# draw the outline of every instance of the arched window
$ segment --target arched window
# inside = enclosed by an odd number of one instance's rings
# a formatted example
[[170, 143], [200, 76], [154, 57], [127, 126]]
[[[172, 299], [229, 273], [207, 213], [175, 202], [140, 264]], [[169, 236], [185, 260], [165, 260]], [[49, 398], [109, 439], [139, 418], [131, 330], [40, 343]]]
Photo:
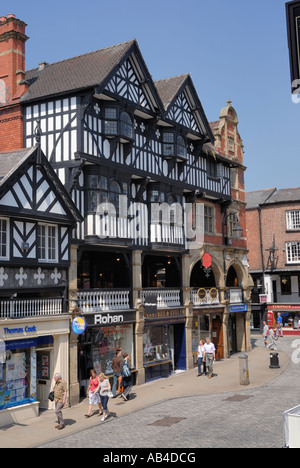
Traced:
[[121, 136], [127, 137], [131, 139], [133, 138], [133, 126], [132, 121], [128, 113], [124, 112], [122, 112], [120, 116], [120, 132]]

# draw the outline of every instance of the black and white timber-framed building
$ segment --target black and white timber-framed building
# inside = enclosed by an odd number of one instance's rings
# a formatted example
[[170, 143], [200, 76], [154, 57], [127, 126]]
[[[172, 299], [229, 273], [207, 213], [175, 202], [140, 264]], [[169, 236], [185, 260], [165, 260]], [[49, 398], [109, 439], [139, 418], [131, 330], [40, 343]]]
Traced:
[[[111, 374], [111, 360], [117, 347], [131, 354], [131, 364], [137, 383], [193, 366], [194, 330], [199, 325], [192, 308], [203, 311], [201, 327], [218, 338], [228, 333], [222, 326], [226, 301], [224, 279], [229, 270], [224, 271], [226, 243], [224, 233], [230, 220], [228, 210], [232, 201], [232, 168], [242, 168], [241, 164], [218, 153], [214, 148], [215, 137], [204, 111], [190, 75], [186, 74], [154, 82], [143, 58], [136, 39], [52, 64], [40, 63], [38, 68], [26, 72], [22, 83], [28, 90], [20, 99], [23, 119], [23, 146], [30, 149], [35, 143], [37, 122], [39, 123], [41, 148], [82, 217], [72, 233], [70, 266], [68, 274], [70, 313], [83, 315], [87, 323], [87, 330], [80, 337], [70, 334], [70, 400], [74, 402], [85, 392], [90, 368]], [[213, 257], [213, 246], [219, 250], [211, 268], [204, 272], [200, 258], [209, 249]], [[200, 224], [203, 243], [194, 244], [195, 228]], [[237, 286], [237, 276], [234, 272], [231, 286]]]
[[[67, 369], [69, 347], [68, 274], [70, 263], [70, 248], [73, 229], [83, 219], [45, 156], [41, 152], [39, 145], [31, 148], [7, 152], [0, 152], [0, 345], [0, 425], [10, 424], [14, 420], [19, 421], [24, 417], [36, 414], [38, 407], [48, 407], [47, 399], [52, 381], [53, 372], [60, 367]], [[15, 409], [18, 414], [11, 415]]]

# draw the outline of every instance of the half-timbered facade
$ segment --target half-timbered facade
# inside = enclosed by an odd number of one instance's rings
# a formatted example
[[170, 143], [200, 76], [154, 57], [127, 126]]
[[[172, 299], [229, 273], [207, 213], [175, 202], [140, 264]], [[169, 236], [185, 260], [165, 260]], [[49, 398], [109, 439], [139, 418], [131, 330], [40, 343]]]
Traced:
[[[136, 372], [138, 382], [179, 369], [185, 369], [193, 366], [193, 307], [212, 317], [218, 314], [222, 325], [230, 287], [223, 284], [230, 267], [224, 271], [227, 248], [239, 259], [238, 276], [244, 279], [234, 286], [246, 286], [241, 284], [247, 276], [240, 266], [246, 254], [245, 240], [234, 238], [240, 211], [235, 209], [235, 218], [227, 211], [232, 202], [232, 169], [242, 167], [233, 154], [221, 153], [214, 148], [215, 133], [207, 119], [191, 77], [187, 74], [154, 82], [136, 41], [127, 42], [52, 64], [41, 63], [38, 68], [26, 72], [22, 85], [26, 87], [21, 98], [24, 146], [30, 148], [34, 144], [37, 121], [41, 130], [41, 148], [83, 217], [73, 234], [69, 275], [69, 290], [72, 301], [70, 312], [83, 314], [88, 323], [87, 331], [78, 340], [71, 337], [71, 360], [79, 365], [70, 377], [73, 396], [79, 389], [76, 380], [83, 389], [90, 366], [109, 374], [114, 348], [121, 347], [132, 354], [132, 367]], [[208, 249], [211, 254], [215, 274], [208, 281], [200, 259]], [[225, 327], [217, 331], [222, 338], [220, 357], [226, 356]], [[212, 319], [204, 332], [214, 336]], [[236, 302], [243, 302], [241, 290], [236, 295]], [[205, 294], [196, 295], [202, 285]], [[217, 246], [218, 254], [214, 257], [213, 246]]]
[[64, 366], [68, 355], [69, 328], [67, 280], [70, 263], [70, 243], [73, 229], [81, 220], [81, 216], [46, 158], [37, 147], [7, 152], [0, 152], [0, 344], [0, 426], [12, 421], [12, 411], [16, 410], [18, 414], [16, 420], [36, 414], [38, 404], [42, 407], [48, 407], [47, 399], [54, 370]]

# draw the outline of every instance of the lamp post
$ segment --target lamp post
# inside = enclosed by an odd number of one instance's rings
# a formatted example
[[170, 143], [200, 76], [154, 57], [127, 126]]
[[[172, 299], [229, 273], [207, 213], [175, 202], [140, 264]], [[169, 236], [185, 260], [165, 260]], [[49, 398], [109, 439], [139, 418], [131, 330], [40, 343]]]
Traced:
[[[236, 233], [235, 239], [236, 238], [240, 238], [242, 234], [243, 230], [243, 229], [239, 224], [239, 218], [237, 214], [235, 213], [228, 213], [224, 218], [222, 224], [223, 243], [226, 245], [230, 245], [232, 244], [232, 240], [229, 235], [230, 234]], [[228, 233], [228, 218], [232, 224], [232, 226], [231, 233]]]

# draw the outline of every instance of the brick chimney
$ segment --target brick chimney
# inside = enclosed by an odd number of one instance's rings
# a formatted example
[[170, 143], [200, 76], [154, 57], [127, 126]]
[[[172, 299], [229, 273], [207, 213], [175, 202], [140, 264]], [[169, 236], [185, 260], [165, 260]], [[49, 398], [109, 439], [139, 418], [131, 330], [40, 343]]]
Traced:
[[18, 19], [12, 13], [6, 16], [8, 17], [0, 16], [0, 151], [19, 149], [23, 147], [23, 121], [22, 110], [20, 104], [20, 99], [28, 90], [28, 84], [24, 83], [25, 75], [25, 43], [28, 38], [25, 33], [26, 24]]

